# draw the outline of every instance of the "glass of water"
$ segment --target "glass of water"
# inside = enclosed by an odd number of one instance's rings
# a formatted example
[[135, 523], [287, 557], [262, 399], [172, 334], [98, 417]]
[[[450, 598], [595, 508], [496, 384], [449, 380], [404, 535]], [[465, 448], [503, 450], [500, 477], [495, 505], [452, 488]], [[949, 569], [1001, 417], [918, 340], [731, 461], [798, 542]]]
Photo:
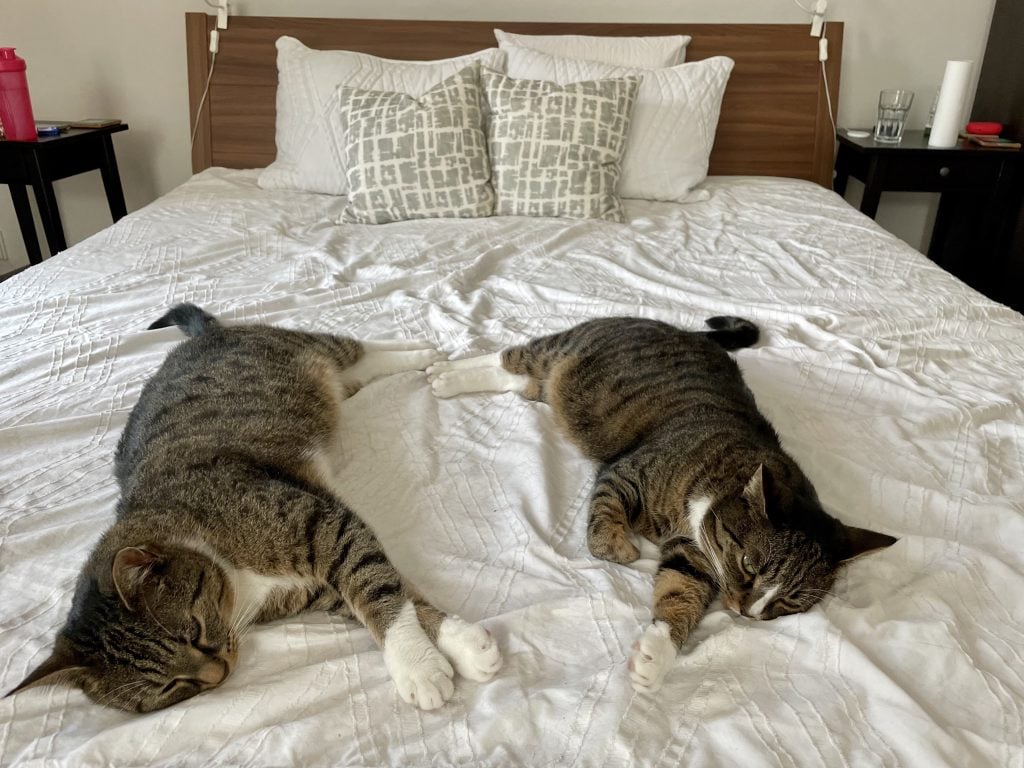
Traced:
[[912, 104], [914, 95], [912, 91], [897, 89], [887, 89], [880, 92], [878, 108], [878, 115], [874, 133], [874, 141], [882, 143], [900, 143], [902, 136], [907, 116]]

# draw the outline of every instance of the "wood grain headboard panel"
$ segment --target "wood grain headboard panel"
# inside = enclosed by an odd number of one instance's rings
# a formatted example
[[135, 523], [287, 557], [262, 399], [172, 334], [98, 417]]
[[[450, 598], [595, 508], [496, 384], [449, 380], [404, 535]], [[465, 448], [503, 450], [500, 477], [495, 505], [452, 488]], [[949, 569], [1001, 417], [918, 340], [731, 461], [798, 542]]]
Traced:
[[[710, 174], [771, 175], [807, 179], [831, 188], [834, 140], [818, 56], [818, 43], [805, 24], [666, 24], [546, 23], [329, 19], [278, 17], [232, 17], [229, 29], [220, 34], [219, 53], [192, 153], [194, 172], [214, 165], [235, 168], [264, 167], [275, 159], [276, 68], [275, 39], [288, 34], [317, 49], [348, 49], [391, 59], [424, 60], [452, 57], [494, 46], [493, 28], [527, 34], [646, 35], [689, 34], [693, 39], [687, 50], [687, 61], [728, 54], [736, 63], [726, 92], [710, 167]], [[186, 13], [190, 114], [194, 118], [209, 72], [208, 34], [215, 18], [201, 13]], [[828, 23], [830, 57], [826, 65], [833, 110], [838, 99], [843, 23]]]

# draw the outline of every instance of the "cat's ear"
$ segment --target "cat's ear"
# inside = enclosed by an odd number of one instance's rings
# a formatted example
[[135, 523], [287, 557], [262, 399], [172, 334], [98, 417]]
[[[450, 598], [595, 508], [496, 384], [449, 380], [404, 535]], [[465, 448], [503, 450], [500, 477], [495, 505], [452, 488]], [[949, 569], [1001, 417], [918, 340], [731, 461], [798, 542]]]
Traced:
[[842, 530], [842, 549], [840, 553], [840, 562], [846, 562], [894, 544], [898, 539], [889, 535], [861, 528], [840, 524]]
[[120, 549], [114, 557], [111, 574], [114, 586], [122, 602], [128, 610], [133, 610], [136, 598], [144, 583], [163, 567], [163, 554], [150, 544], [136, 547], [127, 547]]
[[59, 636], [55, 648], [51, 655], [31, 672], [26, 677], [23, 681], [5, 695], [5, 698], [23, 690], [36, 686], [62, 684], [67, 685], [77, 685], [85, 672], [86, 668], [77, 658], [67, 642]]
[[748, 503], [750, 510], [763, 518], [766, 522], [770, 522], [767, 500], [771, 495], [772, 480], [770, 474], [761, 463], [743, 490], [743, 496]]

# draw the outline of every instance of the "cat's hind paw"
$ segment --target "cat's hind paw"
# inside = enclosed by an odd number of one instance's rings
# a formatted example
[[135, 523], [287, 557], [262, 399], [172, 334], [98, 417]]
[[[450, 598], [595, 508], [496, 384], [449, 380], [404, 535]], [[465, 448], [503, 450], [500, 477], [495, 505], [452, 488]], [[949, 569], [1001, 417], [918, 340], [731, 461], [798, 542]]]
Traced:
[[660, 688], [665, 676], [676, 657], [677, 650], [671, 639], [669, 625], [662, 621], [654, 621], [645, 631], [642, 637], [634, 646], [634, 651], [628, 666], [633, 687], [638, 693], [654, 693]]
[[502, 666], [502, 657], [497, 642], [490, 632], [480, 625], [470, 624], [454, 616], [447, 616], [440, 627], [436, 644], [461, 676], [480, 682], [486, 682], [493, 678]]
[[429, 384], [434, 395], [440, 398], [446, 399], [462, 394], [477, 391], [474, 387], [472, 371], [460, 371], [456, 370], [433, 373], [437, 366], [434, 364], [427, 371]]
[[500, 355], [496, 353], [477, 357], [434, 363], [427, 368], [427, 376], [434, 394], [441, 398], [449, 398], [461, 394], [481, 392], [525, 392], [530, 382], [529, 376], [510, 373], [501, 366]]

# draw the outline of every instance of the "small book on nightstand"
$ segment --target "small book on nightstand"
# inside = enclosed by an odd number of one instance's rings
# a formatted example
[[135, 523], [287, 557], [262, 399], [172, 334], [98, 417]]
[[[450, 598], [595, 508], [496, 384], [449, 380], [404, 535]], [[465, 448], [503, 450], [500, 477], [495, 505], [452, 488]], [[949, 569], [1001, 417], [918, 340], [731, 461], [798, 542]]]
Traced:
[[73, 121], [69, 124], [70, 128], [83, 129], [108, 127], [109, 126], [118, 125], [122, 122], [120, 119], [106, 118], [92, 118]]
[[964, 133], [960, 133], [961, 137], [967, 139], [972, 143], [985, 148], [1006, 149], [1021, 149], [1021, 143], [1013, 140], [996, 136]]

